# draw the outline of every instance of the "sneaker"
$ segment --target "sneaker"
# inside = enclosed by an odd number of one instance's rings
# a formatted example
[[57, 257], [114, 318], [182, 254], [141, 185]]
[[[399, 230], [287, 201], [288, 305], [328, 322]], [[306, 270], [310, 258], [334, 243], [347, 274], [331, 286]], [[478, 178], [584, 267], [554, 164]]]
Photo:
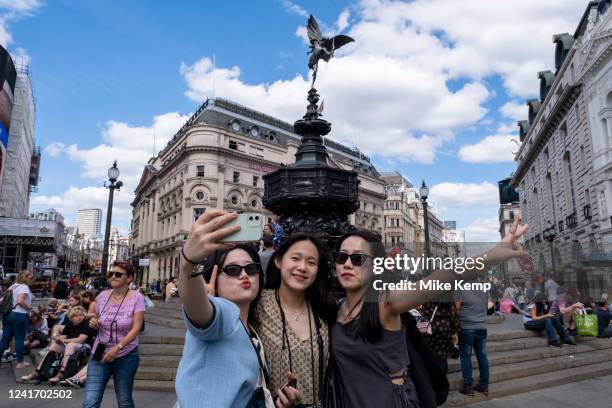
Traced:
[[461, 393], [468, 396], [473, 396], [475, 395], [474, 390], [471, 386], [467, 385], [464, 385], [462, 389], [458, 391]]
[[21, 381], [25, 383], [39, 383], [39, 376], [37, 372], [35, 371], [27, 375], [25, 375], [21, 377]]
[[488, 396], [488, 386], [485, 386], [480, 384], [473, 388], [473, 390], [483, 394], [483, 395]]
[[16, 354], [6, 351], [0, 360], [1, 363], [8, 363], [14, 361], [16, 358]]
[[577, 346], [577, 343], [570, 339], [570, 340], [563, 341], [563, 344], [566, 345], [573, 346]]
[[83, 384], [80, 380], [76, 379], [67, 379], [66, 381], [65, 379], [66, 386], [67, 386], [75, 388], [80, 388], [84, 385]]
[[549, 347], [561, 348], [562, 347], [560, 343], [558, 341], [554, 341], [549, 343]]

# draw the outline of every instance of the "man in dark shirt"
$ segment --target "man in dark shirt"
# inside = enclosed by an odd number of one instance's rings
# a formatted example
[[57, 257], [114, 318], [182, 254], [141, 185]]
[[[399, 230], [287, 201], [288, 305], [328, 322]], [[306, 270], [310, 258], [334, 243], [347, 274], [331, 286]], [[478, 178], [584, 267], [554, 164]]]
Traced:
[[597, 307], [596, 312], [598, 323], [598, 337], [603, 338], [607, 338], [612, 337], [612, 327], [609, 326], [612, 316], [609, 311], [608, 307], [607, 302], [598, 302], [598, 309]]

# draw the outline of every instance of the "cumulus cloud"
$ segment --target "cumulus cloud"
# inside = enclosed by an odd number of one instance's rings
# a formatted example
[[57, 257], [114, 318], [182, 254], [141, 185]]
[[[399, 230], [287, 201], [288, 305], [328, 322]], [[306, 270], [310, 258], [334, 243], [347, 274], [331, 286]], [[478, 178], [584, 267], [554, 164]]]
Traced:
[[59, 142], [54, 142], [47, 145], [44, 149], [44, 153], [49, 156], [54, 158], [59, 157], [60, 153], [62, 153], [66, 147], [67, 146], [63, 143]]
[[461, 147], [458, 153], [459, 158], [464, 162], [477, 163], [495, 163], [510, 162], [514, 161], [514, 153], [518, 148], [511, 140], [516, 137], [509, 135], [490, 135], [480, 140], [478, 143]]
[[130, 204], [133, 199], [133, 192], [139, 182], [144, 166], [154, 152], [154, 136], [155, 140], [155, 153], [162, 149], [179, 128], [185, 123], [189, 116], [172, 112], [153, 117], [152, 123], [147, 126], [136, 126], [117, 121], [108, 121], [101, 130], [102, 143], [91, 148], [82, 148], [76, 144], [68, 145], [58, 142], [53, 142], [45, 147], [45, 153], [52, 157], [64, 154], [73, 161], [81, 164], [82, 168], [81, 177], [97, 181], [99, 187], [86, 187], [80, 188], [72, 186], [62, 194], [51, 196], [33, 196], [31, 203], [33, 209], [57, 208], [70, 222], [77, 209], [91, 207], [105, 209], [108, 198], [108, 190], [102, 187], [102, 183], [107, 180], [107, 170], [116, 158], [121, 173], [119, 178], [124, 184], [124, 188], [115, 198], [113, 223], [119, 225], [128, 225], [131, 218], [131, 209]]
[[452, 207], [463, 207], [486, 206], [495, 205], [497, 202], [498, 187], [491, 182], [473, 183], [459, 183], [445, 182], [434, 185], [430, 188], [430, 199], [433, 203], [437, 203], [442, 212], [443, 208]]
[[[106, 211], [108, 200], [108, 190], [102, 186], [96, 187], [91, 186], [79, 188], [71, 185], [63, 194], [46, 196], [42, 195], [32, 196], [31, 205], [38, 209], [54, 208], [62, 214], [68, 224], [75, 224], [77, 210], [84, 208], [98, 208], [103, 209], [103, 215], [106, 216]], [[129, 225], [131, 218], [131, 208], [130, 203], [133, 199], [133, 196], [129, 190], [125, 188], [114, 193], [113, 220], [113, 225]]]
[[499, 227], [499, 221], [497, 217], [490, 217], [488, 218], [478, 218], [465, 228], [466, 242], [497, 242], [500, 240]]
[[500, 109], [500, 111], [504, 117], [512, 119], [516, 121], [522, 120], [527, 118], [528, 111], [525, 102], [510, 101], [504, 104]]

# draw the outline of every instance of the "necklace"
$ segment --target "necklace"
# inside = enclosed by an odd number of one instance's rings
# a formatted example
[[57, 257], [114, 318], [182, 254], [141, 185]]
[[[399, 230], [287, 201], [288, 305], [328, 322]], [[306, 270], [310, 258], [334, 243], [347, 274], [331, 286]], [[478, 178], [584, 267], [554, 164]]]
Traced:
[[293, 320], [297, 322], [307, 309], [307, 305], [305, 305], [303, 309], [299, 312], [295, 312], [291, 311], [285, 306], [283, 306], [284, 309], [288, 309], [286, 310], [293, 316]]
[[[355, 317], [351, 315], [359, 305], [362, 304], [362, 300], [364, 299], [363, 295], [356, 304], [351, 308], [343, 319], [344, 324], [345, 323], [354, 319]], [[347, 304], [347, 309], [348, 307], [348, 302]]]
[[121, 294], [118, 295], [113, 292], [115, 291], [111, 292], [111, 297], [112, 295], [113, 299], [119, 299], [127, 295], [128, 290], [129, 291], [129, 287], [128, 289], [125, 293]]

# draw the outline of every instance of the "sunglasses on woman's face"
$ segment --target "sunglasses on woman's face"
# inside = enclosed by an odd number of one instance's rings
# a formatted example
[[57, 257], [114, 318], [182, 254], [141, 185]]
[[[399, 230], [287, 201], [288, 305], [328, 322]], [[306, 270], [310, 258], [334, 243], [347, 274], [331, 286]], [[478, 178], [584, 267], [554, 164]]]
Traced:
[[348, 255], [350, 254], [343, 252], [337, 252], [335, 260], [336, 264], [342, 265], [346, 263], [347, 259], [351, 258], [351, 262], [353, 266], [362, 266], [370, 256], [366, 254], [357, 253]]
[[127, 273], [123, 272], [111, 272], [113, 271], [109, 272], [109, 278], [115, 277], [116, 278], [120, 278], [125, 275], [126, 277], [127, 275]]
[[222, 271], [229, 276], [234, 277], [239, 277], [243, 269], [244, 269], [247, 275], [252, 276], [258, 275], [260, 268], [260, 264], [256, 263], [251, 263], [243, 266], [234, 264], [230, 264], [223, 267]]

